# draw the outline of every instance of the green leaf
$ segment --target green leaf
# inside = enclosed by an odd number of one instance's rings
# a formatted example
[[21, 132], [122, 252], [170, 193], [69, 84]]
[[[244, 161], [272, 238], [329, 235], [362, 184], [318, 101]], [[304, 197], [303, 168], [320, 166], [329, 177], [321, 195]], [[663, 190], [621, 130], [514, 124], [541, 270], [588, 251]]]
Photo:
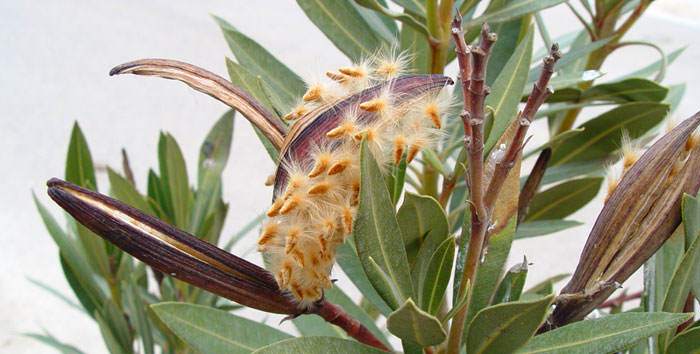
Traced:
[[682, 259], [685, 251], [685, 241], [683, 228], [681, 224], [674, 232], [664, 243], [662, 246], [647, 263], [648, 271], [645, 275], [645, 287], [649, 294], [644, 301], [648, 312], [661, 311], [671, 279]]
[[525, 221], [545, 220], [560, 219], [572, 214], [590, 202], [597, 194], [602, 183], [603, 179], [599, 177], [593, 177], [589, 178], [583, 178], [567, 181], [539, 193], [535, 195], [530, 204]]
[[135, 328], [141, 339], [144, 351], [145, 354], [154, 354], [154, 341], [151, 326], [146, 313], [147, 305], [140, 296], [138, 286], [134, 278], [130, 276], [128, 281], [123, 282], [123, 287], [125, 295], [125, 303], [129, 310], [130, 322]]
[[[97, 190], [97, 185], [93, 163], [87, 142], [77, 122], [75, 122], [72, 131], [66, 158], [65, 173], [65, 179], [70, 182], [88, 189]], [[74, 223], [80, 243], [85, 250], [85, 255], [88, 262], [91, 266], [98, 270], [103, 277], [109, 276], [109, 268], [107, 262], [107, 246], [104, 241], [82, 225], [75, 223], [73, 219], [69, 217], [70, 222]]]
[[522, 16], [527, 14], [532, 13], [557, 5], [567, 0], [521, 0], [517, 1], [514, 1], [498, 10], [481, 16], [464, 24], [464, 28], [472, 28], [480, 25], [485, 22], [492, 24], [508, 21]]
[[512, 302], [520, 300], [520, 299], [526, 279], [528, 270], [528, 265], [527, 260], [525, 257], [522, 262], [515, 265], [508, 270], [501, 281], [494, 297], [493, 303], [498, 304], [508, 302]]
[[62, 267], [69, 283], [81, 304], [88, 314], [93, 315], [95, 309], [100, 306], [105, 296], [96, 283], [92, 269], [78, 248], [76, 243], [64, 232], [50, 213], [38, 200], [34, 194], [33, 196], [34, 202], [39, 213], [46, 228], [53, 240], [59, 248]]
[[[417, 275], [418, 281], [414, 283], [418, 296], [420, 307], [429, 313], [434, 315], [438, 313], [450, 278], [454, 258], [455, 246], [455, 241], [453, 236], [444, 240], [434, 251], [431, 255], [425, 255], [428, 260], [425, 267], [421, 267], [420, 274]], [[418, 257], [423, 257], [423, 247]]]
[[[700, 237], [697, 236], [700, 229], [688, 230], [689, 225], [686, 225], [686, 232], [691, 231], [696, 231], [690, 234], [693, 241], [688, 247], [669, 284], [668, 291], [664, 300], [663, 310], [667, 312], [682, 312], [688, 293], [700, 277]], [[697, 218], [700, 217], [696, 212], [700, 210], [699, 202], [697, 198], [691, 197], [686, 194], [683, 198], [683, 220], [689, 220], [690, 227], [697, 227]], [[690, 237], [686, 234], [686, 240]]]
[[145, 197], [138, 192], [133, 184], [132, 184], [125, 178], [115, 171], [108, 167], [107, 170], [110, 186], [110, 195], [119, 200], [150, 215], [155, 215], [152, 210]]
[[378, 309], [383, 315], [387, 316], [393, 311], [391, 309], [373, 286], [366, 274], [355, 247], [354, 237], [353, 236], [337, 248], [337, 261], [343, 271], [368, 301]]
[[436, 345], [442, 343], [446, 337], [446, 333], [438, 319], [418, 308], [412, 299], [408, 299], [404, 304], [387, 318], [387, 327], [391, 333], [402, 339], [424, 346]]
[[29, 333], [25, 333], [24, 336], [32, 338], [45, 344], [53, 348], [62, 354], [83, 354], [83, 352], [71, 345], [62, 342], [57, 339], [47, 332], [45, 334]]
[[[379, 3], [377, 0], [353, 0], [359, 5], [377, 12], [382, 15], [397, 20], [407, 26], [412, 27], [423, 34], [426, 41], [429, 34], [428, 29], [422, 21], [405, 12], [395, 12]], [[390, 41], [392, 38], [389, 38]]]
[[661, 122], [668, 112], [668, 105], [648, 102], [638, 102], [621, 105], [581, 125], [585, 130], [560, 144], [553, 152], [550, 162], [550, 166], [559, 165], [573, 161], [581, 161], [599, 159], [607, 156], [621, 146], [621, 138], [625, 130], [632, 140], [638, 138]]
[[[682, 312], [687, 298], [690, 291], [693, 290], [693, 286], [700, 283], [700, 201], [698, 196], [692, 197], [684, 194], [682, 203], [683, 219], [686, 241], [693, 241], [688, 246], [684, 255], [669, 283], [662, 310], [666, 312]], [[663, 346], [669, 342], [673, 332], [669, 331], [659, 338], [660, 342]]]
[[87, 142], [77, 122], [75, 121], [71, 134], [67, 156], [65, 171], [65, 177], [67, 181], [92, 190], [97, 190], [97, 185], [93, 163]]
[[[491, 26], [491, 31], [497, 34], [498, 41], [493, 47], [490, 55], [486, 72], [486, 81], [487, 85], [492, 86], [499, 74], [507, 67], [507, 63], [515, 52], [519, 44], [527, 33], [522, 32], [528, 31], [530, 26], [524, 27], [525, 23], [530, 24], [529, 20], [525, 21], [526, 18], [518, 18], [511, 21], [498, 23]], [[489, 8], [485, 11], [490, 12], [491, 7], [500, 8], [508, 4], [516, 2], [518, 0], [494, 0], [489, 3]]]
[[580, 222], [572, 220], [536, 220], [534, 221], [524, 222], [519, 225], [516, 232], [515, 239], [519, 239], [532, 237], [541, 236], [557, 232], [574, 227], [584, 224]]
[[319, 28], [334, 45], [353, 61], [358, 61], [374, 54], [384, 43], [378, 35], [372, 30], [370, 25], [362, 16], [354, 6], [347, 1], [298, 0], [296, 1], [310, 20]]
[[111, 354], [124, 353], [133, 353], [131, 332], [129, 332], [129, 328], [123, 313], [118, 309], [116, 304], [111, 299], [104, 302], [102, 308], [95, 312], [95, 318], [99, 326], [104, 342]]
[[[377, 285], [378, 279], [373, 279], [369, 273], [374, 270], [370, 261], [371, 257], [388, 276], [393, 284], [398, 290], [402, 301], [412, 296], [413, 291], [408, 262], [400, 229], [393, 210], [393, 205], [378, 165], [367, 146], [365, 141], [361, 145], [361, 177], [359, 205], [353, 229], [354, 237], [359, 257], [364, 269], [373, 285]], [[391, 294], [383, 293], [377, 289], [387, 303], [391, 306], [399, 306], [391, 301]]]
[[197, 350], [204, 353], [248, 353], [273, 342], [292, 337], [287, 334], [266, 325], [205, 306], [182, 303], [165, 302], [153, 305], [150, 307], [162, 321], [185, 342]]
[[405, 246], [409, 264], [415, 264], [419, 251], [425, 240], [430, 240], [431, 245], [431, 249], [427, 250], [426, 257], [430, 257], [438, 246], [447, 238], [449, 227], [444, 211], [437, 201], [433, 197], [406, 193], [402, 204], [397, 214], [397, 220], [403, 236], [403, 242]]
[[260, 84], [259, 80], [260, 76], [253, 73], [243, 66], [227, 58], [225, 60], [230, 80], [235, 85], [241, 88], [253, 96], [263, 106], [272, 112], [276, 112], [275, 108]]
[[541, 185], [546, 185], [551, 184], [576, 177], [581, 177], [585, 176], [592, 177], [605, 177], [605, 171], [604, 166], [606, 165], [605, 160], [600, 159], [598, 160], [575, 162], [554, 166], [549, 166], [546, 171], [541, 183]]
[[364, 345], [356, 341], [331, 337], [302, 337], [284, 340], [266, 346], [252, 352], [258, 354], [337, 354], [356, 353], [379, 354], [384, 352], [378, 349]]
[[225, 167], [229, 157], [233, 133], [235, 111], [227, 111], [216, 123], [211, 129], [201, 146], [200, 151], [198, 165], [198, 178], [197, 189], [191, 213], [190, 226], [190, 232], [203, 236], [201, 227], [205, 219], [211, 214], [216, 212], [221, 199], [222, 172]]
[[485, 144], [485, 152], [490, 151], [504, 132], [516, 115], [520, 98], [520, 94], [524, 89], [527, 81], [526, 74], [528, 71], [532, 54], [533, 30], [531, 27], [525, 36], [513, 53], [501, 72], [495, 80], [491, 88], [491, 92], [486, 99], [486, 104], [493, 108], [493, 124]]
[[472, 293], [468, 311], [467, 323], [469, 323], [480, 310], [491, 304], [509, 254], [515, 231], [515, 218], [511, 218], [507, 225], [501, 231], [490, 238], [488, 251], [483, 261], [478, 268], [474, 282], [471, 288]]
[[543, 295], [545, 296], [553, 293], [553, 284], [554, 284], [572, 275], [568, 273], [562, 273], [564, 274], [559, 274], [552, 276], [533, 286], [524, 292], [523, 295], [535, 295], [535, 294], [539, 295]]
[[161, 177], [161, 187], [164, 188], [165, 195], [175, 226], [182, 229], [188, 229], [189, 218], [189, 214], [192, 198], [187, 171], [182, 151], [172, 135], [165, 133], [161, 133], [158, 145], [159, 165]]
[[467, 341], [467, 352], [471, 354], [489, 354], [511, 353], [527, 343], [530, 338], [534, 335], [544, 319], [555, 296], [551, 295], [542, 299], [530, 302], [513, 302], [500, 304], [485, 308], [479, 312], [469, 325]]
[[685, 244], [689, 247], [700, 235], [700, 193], [694, 197], [687, 194], [683, 196], [681, 205], [684, 234], [685, 236]]
[[672, 340], [667, 349], [665, 353], [668, 354], [700, 354], [700, 326], [695, 328], [690, 328], [679, 334]]
[[567, 325], [532, 338], [527, 345], [516, 353], [523, 354], [533, 354], [537, 353], [560, 354], [609, 353], [625, 349], [639, 340], [643, 339], [665, 330], [676, 327], [692, 316], [688, 314], [653, 313], [629, 312], [605, 316], [597, 319], [586, 320]]
[[242, 33], [226, 21], [218, 17], [214, 16], [214, 18], [221, 28], [224, 34], [226, 40], [231, 50], [239, 63], [255, 75], [259, 75], [265, 83], [269, 85], [272, 92], [279, 96], [283, 106], [275, 108], [285, 111], [289, 111], [296, 102], [305, 92], [305, 84], [303, 80], [283, 63], [273, 56], [269, 51], [252, 39]]
[[[399, 30], [397, 25], [393, 18], [382, 15], [382, 14], [363, 7], [352, 1], [353, 6], [357, 9], [362, 16], [370, 25], [373, 30], [386, 42], [392, 42], [397, 38]], [[387, 8], [386, 0], [375, 0], [382, 6]]]
[[581, 99], [591, 101], [609, 101], [617, 103], [623, 103], [639, 101], [656, 102], [661, 102], [667, 96], [668, 89], [652, 81], [639, 78], [632, 78], [621, 81], [596, 85], [583, 92]]

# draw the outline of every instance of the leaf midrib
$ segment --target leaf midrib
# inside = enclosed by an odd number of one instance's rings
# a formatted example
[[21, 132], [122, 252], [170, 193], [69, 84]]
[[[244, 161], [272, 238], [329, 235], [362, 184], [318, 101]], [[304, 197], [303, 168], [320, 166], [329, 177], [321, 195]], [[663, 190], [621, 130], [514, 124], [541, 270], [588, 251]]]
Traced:
[[237, 346], [249, 351], [253, 351], [257, 349], [256, 347], [251, 347], [230, 339], [230, 338], [220, 335], [215, 332], [206, 329], [206, 328], [198, 326], [179, 317], [171, 314], [163, 314], [169, 317], [173, 320], [181, 323], [187, 326], [206, 334], [210, 335], [215, 338], [227, 343], [231, 343], [232, 345]]
[[618, 332], [610, 333], [604, 335], [586, 339], [573, 342], [568, 342], [564, 344], [557, 346], [552, 346], [541, 349], [535, 350], [537, 351], [520, 352], [517, 354], [527, 354], [546, 353], [549, 351], [556, 350], [564, 348], [573, 348], [584, 345], [587, 343], [595, 342], [601, 340], [612, 337], [647, 328], [652, 328], [655, 326], [662, 326], [667, 323], [673, 323], [677, 321], [669, 319], [664, 321], [645, 325], [643, 326], [631, 328], [624, 330]]
[[592, 185], [597, 183], [596, 179], [591, 179], [589, 182], [584, 184], [584, 187], [580, 188], [573, 193], [568, 194], [564, 198], [560, 198], [551, 203], [548, 203], [548, 206], [540, 210], [536, 213], [528, 216], [528, 221], [536, 221], [537, 217], [550, 210], [554, 207], [576, 196], [581, 194], [583, 192], [587, 191]]

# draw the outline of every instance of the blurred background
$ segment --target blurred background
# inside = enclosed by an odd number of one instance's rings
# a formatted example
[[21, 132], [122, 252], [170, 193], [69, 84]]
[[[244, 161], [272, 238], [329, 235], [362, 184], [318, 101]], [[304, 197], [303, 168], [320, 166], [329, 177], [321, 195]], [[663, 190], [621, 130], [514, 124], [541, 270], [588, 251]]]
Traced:
[[[45, 180], [63, 173], [70, 130], [75, 120], [81, 125], [97, 165], [120, 166], [120, 148], [128, 150], [138, 186], [143, 190], [148, 167], [157, 166], [157, 141], [159, 130], [169, 131], [180, 144], [189, 166], [196, 164], [199, 144], [215, 121], [228, 107], [179, 83], [159, 79], [130, 76], [109, 78], [109, 69], [118, 64], [139, 58], [158, 57], [187, 61], [227, 77], [224, 58], [231, 55], [220, 30], [210, 15], [220, 16], [263, 45], [295, 71], [306, 77], [347, 64], [346, 59], [306, 17], [294, 1], [132, 1], [0, 1], [0, 146], [1, 190], [0, 195], [0, 266], [0, 352], [23, 353], [50, 352], [50, 348], [21, 335], [43, 329], [89, 353], [107, 352], [95, 324], [84, 314], [69, 307], [31, 283], [28, 279], [40, 280], [73, 298], [59, 265], [57, 249], [45, 230], [31, 200], [32, 191], [56, 213], [60, 212], [45, 196]], [[666, 50], [689, 46], [668, 71], [664, 84], [687, 83], [686, 96], [674, 116], [683, 119], [700, 109], [700, 70], [696, 67], [700, 61], [700, 3], [696, 0], [657, 0], [626, 39], [652, 41]], [[231, 204], [223, 235], [231, 235], [268, 206], [271, 192], [262, 182], [275, 169], [246, 120], [237, 118], [231, 158], [224, 174], [224, 200]], [[514, 242], [510, 265], [520, 261], [525, 254], [532, 263], [527, 283], [535, 283], [556, 273], [571, 272], [602, 202], [599, 198], [570, 218], [586, 224], [554, 235]], [[639, 68], [657, 59], [657, 54], [646, 47], [634, 47], [614, 53], [602, 71], [613, 74], [624, 69]], [[554, 37], [579, 27], [566, 7], [559, 6], [542, 13]], [[256, 239], [253, 235], [236, 245], [237, 254], [249, 250]], [[638, 276], [624, 285], [632, 291], [640, 288]], [[260, 264], [259, 256], [254, 251], [245, 257]], [[99, 175], [97, 184], [108, 185], [104, 174]], [[245, 310], [262, 319], [263, 313]], [[343, 274], [334, 275], [343, 283]]]

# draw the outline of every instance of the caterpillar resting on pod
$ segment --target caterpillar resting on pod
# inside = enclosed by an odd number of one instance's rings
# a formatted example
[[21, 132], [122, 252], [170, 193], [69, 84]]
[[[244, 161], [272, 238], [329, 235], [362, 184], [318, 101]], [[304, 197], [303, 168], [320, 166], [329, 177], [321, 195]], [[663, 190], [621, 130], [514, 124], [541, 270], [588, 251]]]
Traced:
[[454, 82], [450, 78], [440, 75], [402, 75], [406, 60], [401, 56], [394, 56], [388, 59], [374, 59], [326, 73], [330, 82], [309, 85], [299, 104], [285, 119], [295, 120], [280, 151], [280, 160], [274, 178], [273, 200], [258, 240], [258, 247], [281, 288], [287, 290], [305, 307], [323, 297], [323, 290], [332, 287], [330, 273], [334, 263], [336, 249], [352, 231], [360, 187], [359, 154], [360, 143], [364, 139], [380, 166], [399, 163], [403, 158], [409, 164], [422, 149], [431, 146], [440, 136], [441, 118], [450, 105], [449, 95], [443, 89]]

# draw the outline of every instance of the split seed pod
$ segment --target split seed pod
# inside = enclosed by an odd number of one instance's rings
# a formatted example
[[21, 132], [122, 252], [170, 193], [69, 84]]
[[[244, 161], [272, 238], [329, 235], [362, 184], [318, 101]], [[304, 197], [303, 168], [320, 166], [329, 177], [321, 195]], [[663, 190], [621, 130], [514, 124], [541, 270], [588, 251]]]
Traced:
[[607, 298], [654, 254], [671, 235], [681, 221], [680, 204], [683, 193], [696, 194], [700, 184], [700, 146], [691, 142], [696, 138], [694, 132], [700, 124], [700, 112], [680, 124], [653, 144], [625, 173], [610, 195], [595, 223], [582, 253], [576, 271], [562, 292], [550, 322], [557, 327], [573, 321], [581, 320]]
[[109, 197], [54, 178], [47, 182], [49, 196], [79, 222], [106, 240], [159, 271], [246, 306], [268, 312], [291, 315], [298, 315], [302, 312], [293, 297], [278, 287], [272, 275], [266, 270], [197, 238], [166, 223]]
[[[359, 147], [362, 140], [366, 140], [375, 157], [382, 163], [397, 163], [395, 155], [402, 156], [404, 151], [413, 151], [413, 156], [439, 138], [436, 123], [449, 104], [440, 91], [453, 80], [441, 75], [415, 75], [398, 77], [387, 81], [377, 81], [364, 77], [378, 70], [362, 65], [362, 69], [343, 68], [332, 77], [338, 78], [335, 93], [347, 87], [346, 95], [329, 104], [311, 106], [308, 113], [301, 116], [291, 128], [280, 151], [281, 160], [276, 171], [272, 205], [268, 211], [268, 220], [258, 241], [258, 246], [268, 262], [268, 269], [274, 273], [280, 287], [290, 291], [303, 307], [321, 298], [324, 290], [332, 286], [330, 273], [335, 261], [335, 250], [352, 231], [359, 189]], [[313, 97], [324, 95], [317, 86], [311, 86], [305, 97]], [[348, 84], [353, 80], [359, 80], [353, 84]]]

